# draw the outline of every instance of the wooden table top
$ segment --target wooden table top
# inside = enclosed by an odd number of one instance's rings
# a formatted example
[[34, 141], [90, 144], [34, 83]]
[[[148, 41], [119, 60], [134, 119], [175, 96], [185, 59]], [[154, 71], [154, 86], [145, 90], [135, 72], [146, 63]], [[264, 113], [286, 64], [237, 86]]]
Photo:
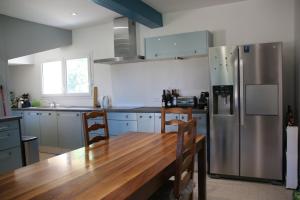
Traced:
[[[176, 143], [177, 139], [176, 134], [129, 133], [119, 137], [113, 138], [108, 141], [103, 141], [86, 148], [85, 147], [54, 157], [0, 176], [0, 200], [9, 199], [77, 199], [125, 199], [138, 190], [142, 186], [175, 161], [176, 157]], [[200, 134], [197, 138], [197, 143], [204, 139]]]

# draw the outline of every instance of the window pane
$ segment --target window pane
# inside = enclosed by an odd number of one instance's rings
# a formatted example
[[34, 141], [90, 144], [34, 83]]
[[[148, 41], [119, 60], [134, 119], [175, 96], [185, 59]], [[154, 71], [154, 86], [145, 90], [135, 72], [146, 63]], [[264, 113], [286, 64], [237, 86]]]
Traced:
[[43, 79], [43, 94], [62, 94], [63, 92], [62, 70], [62, 62], [60, 61], [57, 61], [53, 62], [43, 63], [42, 67]]
[[66, 61], [67, 73], [67, 93], [89, 93], [89, 75], [88, 58], [81, 58], [79, 59], [74, 59], [68, 60]]

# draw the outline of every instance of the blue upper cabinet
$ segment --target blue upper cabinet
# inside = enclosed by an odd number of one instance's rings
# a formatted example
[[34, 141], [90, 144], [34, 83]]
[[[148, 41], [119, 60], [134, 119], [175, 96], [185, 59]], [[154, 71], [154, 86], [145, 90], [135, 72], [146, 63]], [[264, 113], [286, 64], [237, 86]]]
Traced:
[[145, 38], [145, 53], [146, 59], [159, 59], [176, 58], [181, 57], [202, 56], [206, 56], [208, 53], [208, 48], [212, 46], [212, 34], [208, 31], [196, 31], [198, 32], [193, 32], [177, 34], [173, 35], [161, 36], [157, 37]]

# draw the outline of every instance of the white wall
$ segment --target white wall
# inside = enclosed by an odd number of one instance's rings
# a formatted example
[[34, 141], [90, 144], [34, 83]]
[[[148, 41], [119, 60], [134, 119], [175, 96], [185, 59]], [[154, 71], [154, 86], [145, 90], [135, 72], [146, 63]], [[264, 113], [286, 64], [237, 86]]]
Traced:
[[[295, 100], [294, 59], [294, 27], [294, 0], [249, 0], [243, 2], [173, 13], [164, 14], [164, 27], [156, 29], [150, 29], [143, 26], [138, 26], [138, 34], [141, 38], [138, 42], [140, 46], [139, 51], [144, 55], [144, 37], [163, 35], [175, 33], [202, 30], [211, 30], [214, 34], [215, 45], [233, 45], [238, 44], [282, 41], [284, 49], [284, 94], [287, 98], [286, 103], [293, 105]], [[114, 105], [143, 105], [147, 106], [160, 105], [161, 92], [163, 88], [179, 88], [185, 95], [199, 95], [200, 91], [204, 91], [208, 89], [209, 82], [208, 75], [208, 58], [195, 59], [180, 61], [163, 61], [116, 65], [112, 66], [97, 64], [93, 64], [94, 76], [95, 83], [100, 87], [100, 94], [112, 96]], [[113, 38], [112, 23], [102, 25], [73, 31], [73, 45], [67, 48], [58, 49], [37, 55], [34, 68], [28, 77], [22, 76], [17, 78], [21, 83], [23, 79], [35, 79], [36, 82], [35, 87], [28, 86], [27, 91], [33, 94], [34, 98], [39, 98], [40, 84], [40, 64], [47, 59], [69, 56], [83, 52], [88, 52], [92, 58], [107, 58], [113, 56]], [[73, 99], [61, 98], [56, 100], [61, 104], [80, 105], [91, 105], [92, 99], [88, 98], [83, 99], [79, 98]], [[14, 84], [16, 92], [20, 84]], [[17, 73], [12, 70], [12, 76]]]
[[[81, 29], [73, 31], [73, 45], [35, 54], [34, 55], [34, 65], [28, 66], [10, 66], [10, 89], [16, 93], [17, 96], [27, 92], [31, 93], [32, 99], [41, 99], [46, 105], [51, 101], [55, 101], [63, 105], [71, 105], [88, 106], [92, 105], [92, 97], [45, 97], [41, 96], [41, 66], [43, 62], [52, 61], [62, 59], [73, 58], [83, 56], [89, 56], [92, 62], [93, 58], [105, 58], [113, 56], [113, 34], [112, 30], [113, 26], [112, 23]], [[94, 65], [91, 61], [91, 66], [93, 84], [99, 88], [100, 95], [107, 95], [112, 96], [110, 69], [110, 66], [98, 64]]]

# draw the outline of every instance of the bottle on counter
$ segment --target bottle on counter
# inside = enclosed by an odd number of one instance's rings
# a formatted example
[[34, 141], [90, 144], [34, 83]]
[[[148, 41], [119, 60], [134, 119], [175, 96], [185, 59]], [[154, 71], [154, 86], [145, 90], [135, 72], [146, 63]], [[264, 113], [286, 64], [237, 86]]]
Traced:
[[172, 105], [173, 107], [177, 107], [177, 96], [175, 88], [173, 91], [172, 89]]
[[170, 90], [167, 90], [167, 99], [166, 97], [167, 101], [166, 100], [167, 103], [166, 107], [172, 107], [172, 98]]
[[166, 107], [166, 92], [167, 91], [163, 90], [162, 99], [162, 107]]

